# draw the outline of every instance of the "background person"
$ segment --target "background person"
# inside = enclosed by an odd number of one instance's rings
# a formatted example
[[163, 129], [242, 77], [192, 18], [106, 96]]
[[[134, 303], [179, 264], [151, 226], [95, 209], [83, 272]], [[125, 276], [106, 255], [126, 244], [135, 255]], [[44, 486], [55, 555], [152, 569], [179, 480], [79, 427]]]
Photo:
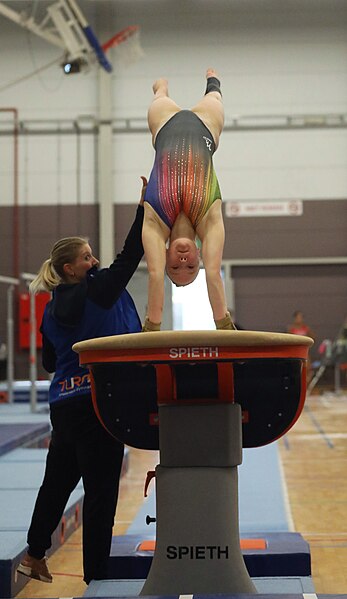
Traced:
[[52, 582], [45, 555], [51, 544], [51, 536], [58, 525], [70, 495], [82, 476], [85, 495], [83, 505], [83, 557], [84, 579], [87, 584], [93, 579], [106, 579], [124, 447], [103, 428], [93, 409], [88, 369], [80, 367], [78, 354], [71, 349], [75, 342], [97, 337], [141, 331], [141, 324], [133, 300], [125, 289], [143, 255], [141, 236], [143, 217], [143, 198], [146, 182], [143, 177], [143, 188], [137, 214], [121, 252], [109, 268], [98, 269], [98, 261], [93, 255], [91, 247], [85, 238], [71, 237], [59, 240], [53, 246], [50, 258], [44, 262], [30, 288], [35, 292], [41, 289], [52, 291], [52, 299], [46, 306], [41, 327], [43, 338], [43, 366], [49, 372], [55, 372], [50, 388], [49, 394], [52, 435], [47, 457], [44, 478], [37, 497], [27, 538], [28, 550], [17, 571], [44, 582]]
[[299, 335], [308, 336], [314, 339], [314, 334], [310, 326], [305, 323], [303, 311], [298, 310], [293, 313], [292, 317], [293, 319], [291, 323], [287, 327], [287, 332], [290, 333]]

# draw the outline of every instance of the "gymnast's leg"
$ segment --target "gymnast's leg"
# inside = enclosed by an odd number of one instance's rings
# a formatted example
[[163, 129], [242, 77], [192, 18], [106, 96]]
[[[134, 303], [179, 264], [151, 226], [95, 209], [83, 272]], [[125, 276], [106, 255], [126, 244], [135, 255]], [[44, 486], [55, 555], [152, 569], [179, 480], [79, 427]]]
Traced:
[[208, 68], [206, 74], [207, 84], [204, 97], [191, 110], [197, 114], [205, 124], [212, 134], [217, 148], [218, 147], [219, 139], [221, 133], [224, 125], [224, 109], [220, 87], [219, 77], [215, 70], [211, 68]]
[[154, 82], [153, 87], [154, 97], [148, 111], [148, 122], [149, 128], [152, 134], [153, 146], [155, 141], [155, 138], [159, 130], [165, 123], [165, 122], [181, 109], [168, 95], [168, 80], [161, 78]]

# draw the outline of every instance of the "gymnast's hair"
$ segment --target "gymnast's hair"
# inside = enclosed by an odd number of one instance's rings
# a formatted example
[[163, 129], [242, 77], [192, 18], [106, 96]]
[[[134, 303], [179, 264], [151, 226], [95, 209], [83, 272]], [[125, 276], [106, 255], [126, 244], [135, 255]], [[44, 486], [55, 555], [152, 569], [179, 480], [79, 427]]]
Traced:
[[56, 287], [65, 280], [64, 264], [73, 262], [77, 257], [82, 246], [88, 243], [88, 239], [84, 237], [68, 237], [58, 240], [52, 247], [49, 258], [44, 261], [36, 277], [30, 284], [30, 290], [33, 294], [43, 290], [51, 292]]

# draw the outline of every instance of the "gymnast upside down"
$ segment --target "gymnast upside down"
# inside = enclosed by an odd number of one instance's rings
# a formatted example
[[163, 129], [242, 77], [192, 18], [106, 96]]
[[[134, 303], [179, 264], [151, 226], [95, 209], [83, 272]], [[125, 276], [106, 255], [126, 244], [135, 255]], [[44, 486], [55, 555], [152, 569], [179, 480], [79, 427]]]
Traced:
[[146, 188], [144, 206], [145, 212], [142, 236], [149, 276], [147, 316], [142, 331], [160, 330], [164, 301], [164, 281], [165, 271], [174, 284], [181, 286], [187, 285], [194, 281], [199, 271], [200, 251], [196, 244], [196, 237], [201, 241], [201, 256], [206, 273], [208, 295], [217, 329], [235, 329], [227, 308], [223, 282], [221, 276], [221, 265], [225, 236], [220, 188], [213, 166], [212, 156], [217, 148], [224, 123], [224, 111], [218, 76], [212, 68], [206, 72], [207, 84], [205, 95], [191, 110], [182, 110], [168, 95], [168, 83], [166, 79], [158, 79], [153, 86], [154, 97], [148, 111], [148, 123], [156, 153], [154, 165]]

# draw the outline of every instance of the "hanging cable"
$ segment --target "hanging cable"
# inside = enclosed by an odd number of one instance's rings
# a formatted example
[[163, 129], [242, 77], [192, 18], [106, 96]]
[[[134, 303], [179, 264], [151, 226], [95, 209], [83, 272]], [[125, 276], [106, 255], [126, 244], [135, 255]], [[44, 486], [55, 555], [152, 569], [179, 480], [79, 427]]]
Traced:
[[56, 64], [60, 64], [63, 59], [62, 55], [60, 57], [55, 59], [47, 64], [42, 66], [38, 68], [34, 71], [2, 86], [0, 88], [0, 93], [22, 82], [27, 80], [41, 72], [47, 69]]

